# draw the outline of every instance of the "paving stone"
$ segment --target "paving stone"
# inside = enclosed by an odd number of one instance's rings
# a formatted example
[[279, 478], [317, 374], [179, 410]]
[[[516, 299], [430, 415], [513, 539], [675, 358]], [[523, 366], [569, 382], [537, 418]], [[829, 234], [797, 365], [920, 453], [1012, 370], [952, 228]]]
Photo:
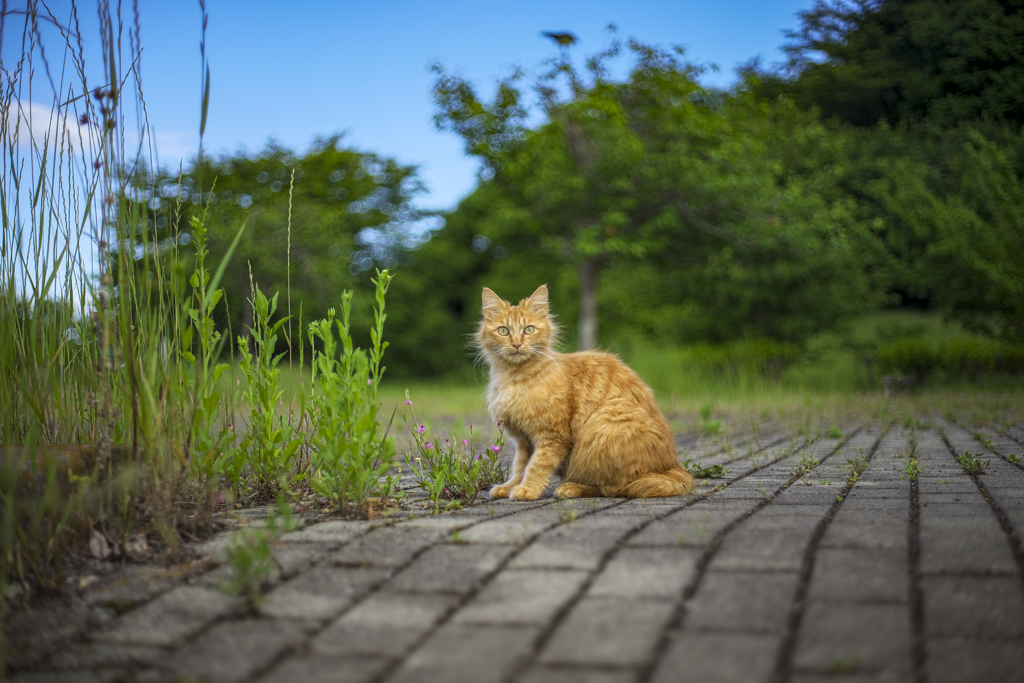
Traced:
[[629, 600], [586, 596], [577, 603], [544, 646], [538, 661], [544, 664], [616, 665], [623, 666], [643, 664], [649, 659], [664, 627], [674, 610], [673, 602], [661, 599], [645, 599]]
[[499, 574], [453, 616], [453, 623], [528, 624], [545, 624], [570, 600], [574, 597], [588, 577], [588, 573], [580, 571], [550, 570], [513, 570], [509, 569]]
[[7, 679], [8, 683], [105, 683], [111, 679], [102, 672], [96, 672], [88, 670], [78, 670], [74, 671], [35, 671], [18, 673]]
[[265, 616], [290, 619], [307, 619], [324, 620], [332, 618], [349, 605], [358, 597], [384, 581], [389, 574], [386, 569], [320, 566], [312, 568], [275, 588], [263, 598], [258, 610]]
[[966, 681], [977, 681], [987, 683], [1019, 683], [1024, 669], [1024, 648], [1019, 640], [971, 640], [952, 638], [931, 638], [926, 641], [925, 674], [929, 683], [962, 683]]
[[402, 663], [401, 667], [385, 679], [388, 683], [450, 683], [454, 681], [472, 681], [476, 683], [497, 683], [506, 679], [528, 654], [539, 633], [539, 627], [531, 626], [447, 624], [435, 632]]
[[755, 514], [758, 520], [763, 520], [785, 518], [791, 518], [797, 516], [807, 516], [814, 517], [815, 521], [819, 520], [827, 515], [836, 501], [834, 494], [828, 504], [802, 504], [782, 505], [776, 504], [778, 497]]
[[394, 657], [402, 655], [445, 615], [456, 604], [457, 596], [433, 594], [403, 594], [379, 592], [370, 596], [327, 627], [312, 641], [311, 652], [326, 655], [350, 656], [375, 655]]
[[808, 599], [846, 602], [875, 601], [904, 602], [909, 597], [908, 557], [905, 549], [885, 548], [859, 549], [839, 548], [818, 548], [808, 594]]
[[218, 624], [200, 638], [169, 657], [169, 664], [182, 678], [215, 681], [222, 683], [234, 683], [248, 679], [255, 673], [265, 668], [285, 652], [297, 646], [303, 639], [303, 629], [296, 624], [283, 620], [247, 619]]
[[288, 543], [308, 542], [338, 544], [344, 543], [378, 525], [378, 522], [354, 520], [333, 520], [313, 524], [303, 529], [283, 534], [281, 540]]
[[428, 515], [430, 516], [416, 517], [400, 522], [399, 526], [406, 529], [414, 528], [435, 530], [444, 532], [447, 535], [456, 530], [466, 528], [478, 522], [478, 518], [466, 516], [442, 515]]
[[79, 639], [84, 633], [101, 628], [114, 620], [115, 614], [112, 610], [103, 608], [90, 609], [80, 605], [67, 608], [62, 604], [39, 605], [33, 610], [10, 611], [5, 614], [2, 625], [5, 644], [4, 658], [7, 664], [18, 667], [27, 667], [45, 664], [54, 652], [60, 652], [68, 647], [68, 643]]
[[782, 636], [733, 633], [721, 633], [707, 634], [686, 631], [675, 635], [662, 658], [657, 664], [652, 677], [652, 683], [677, 683], [681, 681], [690, 681], [702, 683], [752, 683], [769, 680], [775, 665]]
[[801, 624], [793, 665], [796, 670], [827, 672], [834, 671], [838, 668], [848, 669], [853, 673], [877, 672], [880, 680], [884, 676], [902, 677], [910, 673], [910, 614], [905, 605], [875, 604], [852, 604], [809, 602]]
[[710, 570], [796, 571], [800, 569], [804, 550], [819, 520], [816, 516], [798, 515], [782, 518], [760, 519], [755, 515], [728, 534], [709, 565]]
[[693, 578], [701, 551], [694, 548], [641, 548], [621, 548], [609, 561], [595, 579], [588, 592], [592, 596], [635, 598], [657, 597], [673, 599], [680, 597], [684, 588]]
[[981, 572], [1014, 573], [1018, 570], [1005, 537], [994, 515], [978, 516], [936, 517], [922, 511], [920, 522], [920, 533], [921, 551], [919, 568], [922, 573]]
[[112, 623], [110, 628], [96, 636], [99, 641], [125, 644], [176, 647], [213, 622], [236, 613], [241, 607], [241, 600], [211, 589], [193, 586], [180, 586], [135, 610], [124, 615]]
[[636, 683], [639, 677], [638, 671], [632, 670], [582, 669], [576, 667], [570, 668], [547, 668], [535, 667], [528, 670], [515, 679], [516, 683]]
[[465, 593], [471, 590], [487, 575], [494, 571], [515, 549], [510, 545], [454, 544], [442, 544], [431, 548], [393, 578], [388, 585], [388, 590], [412, 592], [442, 592]]
[[739, 516], [731, 511], [691, 507], [652, 523], [626, 542], [630, 545], [697, 546], [702, 546], [708, 543], [721, 531], [731, 524]]
[[414, 555], [430, 545], [449, 536], [444, 530], [435, 529], [412, 528], [404, 526], [391, 526], [375, 529], [367, 534], [352, 541], [339, 550], [331, 554], [330, 561], [337, 564], [398, 567], [407, 563]]
[[528, 568], [544, 568], [596, 570], [609, 550], [618, 544], [623, 535], [621, 531], [613, 529], [588, 529], [579, 532], [570, 538], [566, 539], [543, 536], [529, 546], [512, 560], [508, 567], [517, 569]]
[[563, 522], [568, 522], [570, 515], [568, 510], [558, 511], [548, 506], [537, 510], [529, 510], [497, 519], [484, 521], [460, 533], [459, 540], [465, 543], [508, 543], [522, 545], [543, 531]]
[[836, 496], [842, 491], [841, 487], [826, 486], [815, 483], [810, 486], [806, 486], [798, 484], [791, 486], [774, 498], [769, 507], [782, 506], [822, 506], [827, 511], [836, 500]]
[[166, 653], [165, 649], [151, 646], [119, 645], [100, 643], [75, 643], [67, 646], [53, 654], [50, 663], [56, 669], [77, 669], [119, 667], [134, 667], [155, 662], [163, 658]]
[[795, 596], [799, 575], [795, 572], [708, 571], [704, 575], [696, 593], [686, 604], [684, 627], [686, 631], [722, 631], [756, 633], [783, 633], [788, 620], [790, 607]]
[[286, 659], [263, 676], [258, 679], [258, 683], [367, 683], [377, 678], [391, 663], [387, 660], [375, 658], [343, 658], [320, 655], [302, 655]]
[[287, 579], [304, 570], [313, 564], [319, 562], [326, 554], [326, 549], [317, 544], [305, 543], [291, 543], [277, 542], [270, 545], [273, 557], [281, 571], [282, 577]]
[[602, 511], [600, 514], [606, 516], [631, 516], [646, 519], [656, 519], [672, 513], [684, 508], [679, 504], [663, 504], [659, 503], [642, 506], [633, 506], [619, 505]]
[[1024, 594], [1019, 577], [987, 577], [959, 576], [955, 577], [924, 577], [921, 582], [924, 604], [924, 617], [925, 631], [928, 636], [943, 636], [976, 639], [1024, 638]]
[[885, 521], [859, 522], [854, 518], [847, 517], [841, 521], [838, 516], [829, 524], [821, 541], [819, 548], [887, 548], [900, 549], [905, 553], [908, 542], [908, 532], [907, 523], [902, 521], [892, 522]]
[[922, 516], [927, 515], [933, 518], [956, 517], [985, 517], [993, 514], [987, 503], [983, 499], [973, 502], [941, 503], [932, 503], [922, 505], [920, 509]]
[[192, 563], [168, 568], [143, 565], [128, 565], [113, 573], [101, 578], [81, 595], [87, 603], [107, 606], [121, 613], [128, 611], [145, 602], [170, 590], [186, 579], [202, 572], [209, 568], [206, 563]]

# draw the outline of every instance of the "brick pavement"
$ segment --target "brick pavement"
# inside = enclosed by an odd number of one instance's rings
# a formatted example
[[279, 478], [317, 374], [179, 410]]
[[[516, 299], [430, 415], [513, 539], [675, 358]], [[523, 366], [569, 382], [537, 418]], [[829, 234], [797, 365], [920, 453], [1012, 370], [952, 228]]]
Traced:
[[[650, 500], [594, 499], [524, 503], [486, 500], [455, 513], [417, 517], [404, 514], [368, 522], [329, 521], [285, 534], [272, 546], [277, 563], [257, 612], [217, 589], [230, 571], [222, 562], [227, 534], [197, 548], [210, 560], [170, 569], [131, 567], [84, 589], [71, 606], [14, 613], [8, 623], [14, 682], [32, 681], [414, 682], [624, 683], [682, 681], [895, 681], [1018, 681], [1024, 679], [1024, 470], [1010, 455], [1024, 456], [1021, 430], [971, 430], [936, 419], [929, 426], [853, 429], [842, 439], [760, 434], [721, 444], [680, 437], [676, 444], [705, 465], [726, 464], [726, 478], [706, 481], [688, 497]], [[984, 475], [966, 476], [952, 455], [969, 450], [992, 460]], [[853, 482], [844, 465], [861, 454], [870, 467]], [[925, 468], [916, 481], [902, 476], [908, 453]]]

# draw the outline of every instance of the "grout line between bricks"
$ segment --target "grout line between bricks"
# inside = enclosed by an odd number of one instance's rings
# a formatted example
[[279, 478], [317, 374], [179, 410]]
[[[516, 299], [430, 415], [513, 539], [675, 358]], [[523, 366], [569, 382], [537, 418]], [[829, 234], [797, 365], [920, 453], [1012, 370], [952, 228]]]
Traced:
[[[454, 605], [445, 612], [439, 620], [408, 648], [403, 655], [397, 658], [378, 675], [370, 679], [370, 683], [378, 683], [384, 680], [401, 667], [411, 654], [434, 633], [443, 626], [464, 606], [480, 592], [519, 555], [532, 545], [539, 536], [551, 529], [571, 523], [567, 521], [560, 521], [552, 526], [537, 534], [527, 542], [517, 546], [495, 569], [480, 580], [475, 587], [462, 596]], [[624, 504], [629, 499], [625, 499], [604, 508], [583, 511], [576, 519], [586, 517]], [[545, 504], [516, 511], [502, 517], [506, 517], [549, 506], [561, 501], [554, 499]], [[431, 546], [442, 543], [439, 541]], [[488, 521], [492, 518], [478, 522]]]
[[[1024, 544], [1019, 533], [1013, 526], [1012, 522], [981, 480], [978, 475], [969, 475], [974, 483], [996, 517], [1005, 535], [1012, 554], [1018, 566], [1018, 576], [1024, 585]], [[950, 442], [945, 433], [941, 428], [937, 430], [955, 461], [956, 451]]]
[[[774, 683], [783, 683], [789, 680], [792, 672], [792, 662], [795, 652], [800, 628], [806, 608], [807, 596], [814, 569], [816, 556], [821, 541], [827, 529], [857, 482], [849, 482], [825, 515], [819, 521], [805, 549], [796, 590], [785, 633], [779, 651], [775, 668], [770, 679]], [[869, 465], [882, 441], [890, 428], [884, 428], [873, 444], [867, 458]]]
[[[675, 509], [649, 519], [625, 533], [616, 544], [609, 549], [572, 598], [556, 613], [554, 617], [536, 638], [530, 653], [504, 680], [513, 681], [534, 662], [547, 641], [577, 603], [581, 600], [596, 578], [618, 552], [625, 546], [629, 539], [638, 534], [655, 522], [667, 518], [704, 500], [720, 490], [716, 486]], [[726, 487], [797, 454], [813, 444], [817, 440], [805, 439], [803, 443], [792, 452], [768, 462], [756, 466], [748, 472], [733, 478], [725, 483]], [[750, 458], [785, 441], [793, 441], [792, 437], [782, 436], [771, 443], [729, 462]], [[768, 503], [769, 499], [760, 503], [757, 510]], [[697, 572], [701, 572], [702, 568], [698, 560]], [[709, 545], [716, 543], [714, 538]], [[653, 668], [653, 663], [647, 668]]]
[[913, 683], [926, 683], [926, 654], [924, 628], [923, 592], [921, 586], [920, 555], [920, 518], [919, 485], [916, 477], [910, 480], [908, 540], [908, 584], [911, 627], [911, 672]]
[[[638, 680], [642, 683], [649, 681], [653, 675], [657, 664], [668, 647], [674, 633], [678, 632], [685, 619], [686, 610], [685, 605], [697, 592], [710, 563], [728, 535], [745, 521], [769, 505], [784, 491], [804, 477], [806, 472], [792, 477], [755, 506], [737, 517], [713, 538], [697, 562], [694, 577], [677, 600], [674, 612], [662, 634], [648, 663], [641, 668]], [[815, 469], [845, 446], [861, 429], [854, 430], [827, 455], [821, 459]], [[772, 466], [804, 450], [816, 441], [809, 439], [793, 453], [765, 466]]]

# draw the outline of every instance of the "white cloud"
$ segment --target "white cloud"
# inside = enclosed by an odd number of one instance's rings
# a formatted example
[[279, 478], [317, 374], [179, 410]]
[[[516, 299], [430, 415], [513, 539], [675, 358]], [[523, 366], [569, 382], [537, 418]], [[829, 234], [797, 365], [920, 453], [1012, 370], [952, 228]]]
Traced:
[[95, 131], [91, 125], [83, 125], [76, 119], [70, 119], [55, 107], [38, 102], [21, 102], [13, 100], [9, 109], [5, 114], [5, 139], [16, 141], [18, 147], [25, 151], [31, 150], [36, 154], [41, 154], [45, 148], [50, 155], [58, 147], [67, 153], [69, 145], [76, 155], [95, 147]]

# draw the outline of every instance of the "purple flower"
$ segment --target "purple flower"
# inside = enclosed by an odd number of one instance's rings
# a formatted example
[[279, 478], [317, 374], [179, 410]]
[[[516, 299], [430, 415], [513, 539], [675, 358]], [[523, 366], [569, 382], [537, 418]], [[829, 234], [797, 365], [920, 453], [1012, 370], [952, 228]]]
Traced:
[[419, 433], [422, 434], [424, 433], [426, 428], [425, 425], [421, 425], [418, 430]]
[[497, 427], [500, 431], [502, 428], [502, 423], [500, 422], [497, 423]]
[[427, 442], [426, 445], [426, 447], [428, 450], [433, 448], [434, 446], [433, 442]]
[[411, 407], [412, 403], [411, 400], [407, 400], [405, 403], [407, 404], [405, 405], [410, 405]]
[[368, 386], [372, 385], [372, 379], [368, 379], [368, 383], [367, 381]]
[[497, 445], [493, 445], [491, 448], [491, 450], [495, 453], [497, 453], [501, 451], [501, 447]]
[[462, 442], [464, 446], [468, 446], [468, 441], [465, 439], [463, 439]]

